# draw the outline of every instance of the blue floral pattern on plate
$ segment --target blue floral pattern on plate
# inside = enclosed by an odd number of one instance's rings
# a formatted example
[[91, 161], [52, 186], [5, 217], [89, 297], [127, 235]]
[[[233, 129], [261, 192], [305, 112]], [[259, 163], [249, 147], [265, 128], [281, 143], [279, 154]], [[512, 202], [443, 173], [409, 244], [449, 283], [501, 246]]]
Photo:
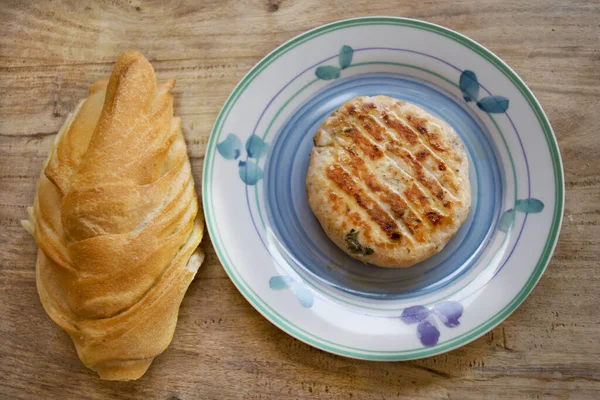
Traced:
[[475, 72], [469, 70], [465, 70], [461, 74], [459, 81], [459, 85], [465, 101], [469, 102], [476, 101], [479, 108], [488, 113], [504, 113], [509, 107], [509, 100], [505, 97], [497, 95], [485, 97], [478, 100], [479, 94], [479, 84]]
[[[428, 347], [435, 346], [438, 342], [441, 334], [438, 322], [442, 323], [446, 328], [453, 328], [459, 326], [464, 309], [461, 303], [456, 301], [445, 301], [437, 304], [431, 309], [421, 305], [413, 306], [403, 310], [400, 319], [407, 325], [417, 324], [416, 333], [422, 345]], [[478, 108], [487, 113], [494, 114], [504, 113], [508, 110], [510, 102], [506, 97], [496, 95], [479, 98], [480, 88], [475, 71], [465, 70], [460, 74], [459, 85], [460, 89], [466, 102], [475, 102]], [[240, 179], [247, 185], [255, 185], [264, 177], [263, 171], [257, 162], [268, 151], [268, 146], [258, 135], [251, 135], [245, 143], [246, 159], [238, 162]], [[292, 290], [301, 306], [305, 308], [311, 308], [314, 303], [314, 296], [312, 290], [303, 283], [295, 280], [287, 275], [277, 275], [271, 277], [269, 281], [269, 288], [277, 291], [288, 289]], [[508, 233], [514, 224], [516, 212], [527, 213], [539, 213], [544, 209], [544, 205], [540, 200], [533, 198], [516, 200], [515, 207], [504, 212], [498, 225], [498, 229], [503, 232]], [[343, 45], [339, 51], [338, 60], [339, 67], [332, 65], [322, 65], [316, 68], [315, 73], [316, 77], [322, 80], [333, 80], [339, 78], [342, 70], [351, 65], [354, 52], [351, 46]], [[237, 160], [242, 154], [242, 142], [235, 134], [231, 133], [225, 139], [216, 146], [218, 151], [226, 160]]]
[[[476, 101], [479, 108], [488, 113], [495, 113], [497, 114], [506, 112], [509, 107], [510, 102], [506, 97], [495, 95], [482, 98], [478, 100], [480, 86], [475, 72], [468, 70], [464, 70], [461, 74], [459, 81], [459, 86], [464, 98], [466, 102]], [[538, 213], [543, 210], [544, 204], [540, 200], [533, 198], [517, 200], [514, 209], [510, 209], [504, 212], [498, 225], [499, 230], [506, 233], [509, 232], [514, 224], [516, 212], [527, 213]]]
[[[367, 18], [334, 23], [325, 30], [315, 30], [285, 44], [260, 62], [236, 88], [217, 119], [207, 150], [202, 191], [208, 228], [221, 262], [240, 290], [256, 308], [281, 329], [314, 346], [340, 355], [379, 360], [404, 360], [424, 357], [450, 350], [477, 337], [517, 307], [532, 288], [528, 283], [542, 274], [556, 242], [563, 205], [563, 177], [558, 150], [547, 118], [521, 79], [485, 49], [446, 29], [416, 21], [388, 18]], [[428, 261], [394, 281], [381, 278], [380, 268], [356, 264], [356, 275], [349, 260], [340, 258], [337, 265], [330, 265], [333, 244], [321, 237], [303, 197], [306, 164], [314, 132], [327, 114], [353, 96], [385, 94], [419, 105], [450, 123], [464, 139], [477, 186], [472, 226], [467, 225], [441, 258]], [[435, 306], [450, 299], [461, 304], [464, 309], [455, 329], [452, 318], [434, 312]], [[268, 156], [245, 155], [245, 141], [253, 133], [269, 143]], [[293, 281], [309, 286], [315, 298], [311, 308], [300, 310]], [[407, 307], [418, 304], [426, 308], [426, 317], [408, 326], [399, 318]], [[217, 146], [232, 132], [241, 133], [239, 142], [220, 155]], [[254, 185], [238, 182], [238, 168], [242, 167], [241, 179], [247, 176], [248, 160], [265, 172], [252, 171]], [[532, 197], [545, 201], [541, 214], [520, 214], [524, 206], [541, 208], [526, 200]], [[459, 87], [459, 76], [477, 60], [477, 74], [465, 74], [466, 97]], [[486, 294], [496, 289], [494, 303], [504, 307], [499, 311], [487, 306]], [[510, 232], [504, 234], [497, 225], [507, 209]], [[471, 279], [479, 274], [472, 265], [489, 271], [490, 279]], [[419, 30], [427, 32], [417, 44], [412, 38]], [[434, 346], [422, 346], [416, 334], [428, 343], [438, 341]], [[510, 102], [492, 96], [509, 94]], [[352, 44], [352, 50], [340, 51], [344, 44]], [[475, 293], [481, 293], [477, 301], [467, 300]], [[507, 279], [493, 279], [502, 271]], [[382, 340], [373, 341], [372, 331]], [[358, 46], [368, 38], [368, 47]], [[333, 281], [340, 286], [327, 285]]]
[[[261, 138], [256, 135], [251, 135], [247, 140], [245, 146], [247, 156], [245, 160], [240, 160], [238, 163], [240, 179], [247, 185], [256, 185], [264, 176], [263, 170], [258, 164], [258, 159], [267, 154], [268, 146]], [[241, 154], [242, 141], [235, 134], [230, 133], [225, 140], [217, 144], [217, 149], [220, 155], [229, 160], [235, 160], [239, 158]]]
[[454, 301], [446, 301], [437, 304], [431, 309], [419, 305], [406, 308], [402, 313], [400, 319], [406, 324], [417, 324], [417, 335], [422, 345], [429, 347], [437, 344], [440, 336], [440, 332], [437, 323], [436, 319], [443, 323], [447, 328], [453, 328], [460, 325], [460, 318], [463, 312], [463, 307], [461, 303]]
[[341, 47], [339, 52], [338, 59], [339, 67], [330, 65], [319, 66], [315, 71], [316, 77], [323, 80], [331, 80], [339, 78], [341, 74], [341, 70], [345, 69], [350, 66], [353, 58], [354, 50], [349, 46], [345, 45]]
[[303, 283], [297, 282], [291, 277], [286, 275], [280, 275], [276, 276], [272, 276], [269, 281], [269, 285], [271, 289], [275, 290], [292, 289], [297, 299], [301, 305], [305, 308], [309, 308], [313, 306], [314, 302], [314, 297], [312, 291], [307, 287]]

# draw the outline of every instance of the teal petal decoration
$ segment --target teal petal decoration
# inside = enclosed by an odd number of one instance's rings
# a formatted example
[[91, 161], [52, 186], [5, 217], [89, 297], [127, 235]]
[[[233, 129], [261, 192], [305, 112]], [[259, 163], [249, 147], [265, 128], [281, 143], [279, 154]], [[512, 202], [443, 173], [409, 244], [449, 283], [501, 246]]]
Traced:
[[236, 159], [240, 156], [242, 144], [239, 138], [234, 134], [230, 133], [225, 140], [218, 144], [217, 145], [217, 149], [219, 153], [226, 159], [231, 160]]
[[245, 146], [248, 156], [248, 157], [257, 159], [266, 154], [267, 148], [268, 150], [268, 146], [261, 138], [256, 135], [251, 135], [246, 142]]
[[270, 288], [274, 290], [280, 290], [288, 288], [292, 286], [293, 282], [292, 278], [288, 276], [282, 275], [278, 276], [274, 276], [270, 278], [269, 283]]
[[491, 97], [486, 97], [477, 102], [478, 107], [482, 110], [489, 113], [504, 113], [509, 107], [509, 100], [502, 96], [489, 96]]
[[301, 305], [305, 308], [309, 308], [313, 306], [314, 302], [314, 297], [312, 291], [308, 288], [301, 284], [297, 284], [295, 290], [295, 294], [297, 298]]
[[472, 71], [466, 70], [461, 73], [459, 84], [461, 90], [464, 98], [466, 102], [474, 101], [478, 99], [480, 86], [478, 82], [476, 74]]
[[332, 66], [321, 66], [316, 69], [315, 73], [318, 78], [325, 80], [330, 80], [334, 79], [339, 78], [340, 74], [340, 70], [338, 67]]
[[533, 198], [526, 199], [521, 199], [517, 201], [515, 207], [516, 211], [524, 213], [537, 213], [541, 212], [544, 208], [544, 204], [540, 200]]
[[340, 49], [339, 56], [339, 64], [341, 69], [344, 69], [350, 66], [353, 56], [354, 51], [353, 51], [352, 47], [345, 45]]
[[297, 299], [301, 305], [305, 308], [309, 308], [313, 306], [314, 302], [314, 296], [312, 291], [307, 287], [304, 284], [295, 282], [290, 276], [282, 275], [277, 276], [272, 276], [269, 281], [269, 285], [271, 289], [276, 290], [281, 290], [285, 289], [292, 288]]
[[504, 213], [500, 219], [498, 229], [503, 232], [507, 233], [511, 230], [515, 220], [515, 211], [511, 209], [504, 212]]
[[243, 182], [249, 185], [255, 185], [259, 180], [263, 178], [264, 174], [262, 170], [254, 161], [249, 160], [247, 161], [240, 161], [238, 165], [239, 165], [239, 175]]

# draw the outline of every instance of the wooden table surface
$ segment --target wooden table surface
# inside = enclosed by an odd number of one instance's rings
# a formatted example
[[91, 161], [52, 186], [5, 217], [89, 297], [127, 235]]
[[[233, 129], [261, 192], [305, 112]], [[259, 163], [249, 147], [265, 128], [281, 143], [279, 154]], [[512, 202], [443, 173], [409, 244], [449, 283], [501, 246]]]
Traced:
[[[315, 398], [330, 399], [383, 399], [404, 397], [412, 399], [600, 399], [600, 64], [600, 3], [596, 1], [520, 1], [474, 0], [454, 3], [439, 1], [288, 1], [284, 0], [202, 1], [4, 1], [0, 2], [0, 398], [32, 398], [257, 399]], [[102, 381], [80, 363], [69, 336], [52, 323], [43, 310], [35, 288], [34, 265], [37, 246], [19, 223], [33, 199], [36, 181], [52, 140], [68, 114], [97, 78], [108, 75], [120, 51], [138, 48], [151, 60], [160, 78], [177, 78], [175, 112], [182, 116], [196, 181], [200, 182], [204, 152], [211, 127], [228, 94], [251, 67], [276, 46], [310, 28], [339, 19], [367, 15], [391, 15], [413, 17], [444, 25], [475, 39], [504, 59], [532, 88], [549, 117], [558, 138], [565, 167], [567, 195], [565, 217], [554, 258], [535, 290], [518, 310], [497, 328], [470, 344], [444, 355], [411, 362], [381, 363], [347, 359], [320, 351], [288, 336], [259, 315], [236, 290], [220, 264], [207, 237], [203, 244], [208, 257], [185, 297], [173, 342], [138, 382], [123, 383]]]

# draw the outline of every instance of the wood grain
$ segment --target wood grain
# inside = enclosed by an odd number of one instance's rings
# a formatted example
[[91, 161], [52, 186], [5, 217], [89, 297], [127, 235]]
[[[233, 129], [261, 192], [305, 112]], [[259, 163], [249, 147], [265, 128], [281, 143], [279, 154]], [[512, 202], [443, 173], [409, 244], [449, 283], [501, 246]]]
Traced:
[[[254, 0], [232, 1], [1, 1], [0, 12], [0, 398], [251, 399], [378, 399], [399, 398], [422, 399], [600, 399], [600, 170], [600, 24], [600, 4], [596, 1], [512, 1], [478, 0], [447, 2], [425, 0], [394, 2], [388, 0], [300, 1]], [[551, 264], [532, 294], [509, 319], [477, 341], [447, 354], [414, 362], [380, 363], [346, 359], [314, 349], [286, 335], [260, 316], [238, 293], [223, 270], [208, 240], [202, 243], [209, 255], [184, 299], [174, 340], [141, 380], [131, 383], [102, 382], [81, 364], [67, 335], [51, 322], [42, 309], [35, 288], [34, 270], [35, 242], [19, 225], [33, 199], [36, 180], [52, 139], [65, 118], [95, 79], [108, 75], [120, 51], [138, 48], [152, 61], [159, 77], [176, 77], [176, 112], [182, 116], [197, 183], [201, 175], [203, 157], [209, 132], [221, 106], [239, 79], [261, 58], [282, 42], [308, 29], [338, 19], [369, 15], [394, 15], [418, 18], [450, 27], [482, 43], [510, 64], [534, 91], [551, 120], [559, 142], [565, 166], [567, 196], [562, 235]]]

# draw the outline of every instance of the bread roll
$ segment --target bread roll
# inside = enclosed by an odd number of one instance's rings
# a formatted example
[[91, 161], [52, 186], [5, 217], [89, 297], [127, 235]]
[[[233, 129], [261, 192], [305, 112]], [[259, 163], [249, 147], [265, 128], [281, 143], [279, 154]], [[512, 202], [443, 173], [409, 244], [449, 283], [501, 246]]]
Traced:
[[29, 219], [22, 224], [34, 237], [39, 247], [36, 268], [37, 287], [42, 304], [50, 317], [71, 336], [81, 361], [104, 379], [128, 380], [141, 378], [157, 355], [164, 351], [172, 340], [181, 301], [205, 256], [198, 247], [203, 235], [203, 220], [200, 212], [180, 120], [173, 117], [173, 97], [170, 92], [175, 82], [171, 80], [157, 86], [153, 68], [142, 54], [130, 51], [120, 56], [109, 79], [102, 79], [91, 85], [88, 98], [81, 102], [60, 130], [42, 170], [33, 207], [28, 208]]

